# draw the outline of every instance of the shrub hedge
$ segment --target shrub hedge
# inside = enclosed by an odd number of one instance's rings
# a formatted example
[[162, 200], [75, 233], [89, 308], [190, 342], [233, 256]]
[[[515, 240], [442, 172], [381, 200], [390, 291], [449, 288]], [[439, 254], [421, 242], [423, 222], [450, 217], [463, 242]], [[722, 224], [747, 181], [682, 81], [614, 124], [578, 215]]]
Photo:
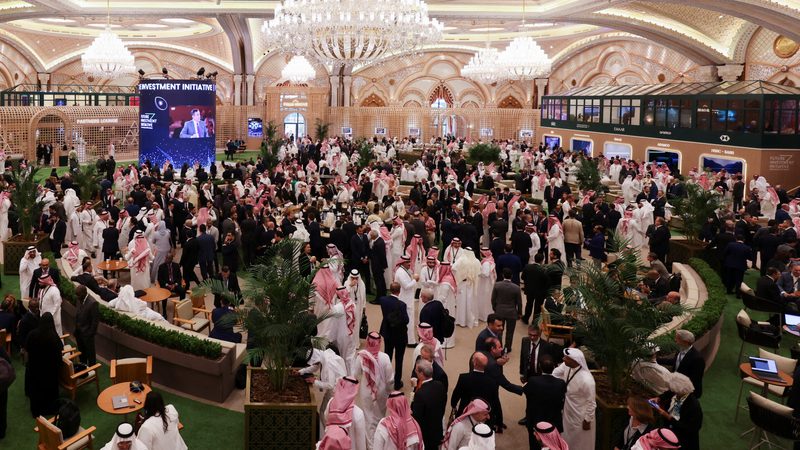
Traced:
[[487, 164], [495, 162], [496, 163], [500, 161], [499, 157], [501, 149], [494, 145], [484, 143], [480, 143], [469, 148], [468, 153], [468, 160], [474, 164], [481, 162]]
[[[701, 308], [692, 312], [693, 317], [685, 324], [681, 328], [690, 331], [698, 338], [702, 336], [715, 326], [719, 320], [724, 310], [727, 303], [727, 295], [719, 274], [704, 260], [697, 258], [691, 258], [688, 262], [689, 266], [696, 271], [705, 284], [708, 295], [707, 299]], [[658, 338], [657, 343], [663, 348], [671, 348], [674, 344], [674, 331]]]
[[[181, 352], [216, 360], [222, 356], [222, 346], [218, 343], [198, 338], [178, 331], [161, 328], [146, 321], [132, 318], [100, 304], [100, 321], [110, 326], [115, 327], [127, 334], [167, 348], [173, 349]], [[76, 304], [75, 285], [66, 276], [62, 276], [58, 285], [62, 298], [72, 304]], [[51, 261], [56, 261], [52, 254], [45, 253], [45, 257], [49, 257]]]

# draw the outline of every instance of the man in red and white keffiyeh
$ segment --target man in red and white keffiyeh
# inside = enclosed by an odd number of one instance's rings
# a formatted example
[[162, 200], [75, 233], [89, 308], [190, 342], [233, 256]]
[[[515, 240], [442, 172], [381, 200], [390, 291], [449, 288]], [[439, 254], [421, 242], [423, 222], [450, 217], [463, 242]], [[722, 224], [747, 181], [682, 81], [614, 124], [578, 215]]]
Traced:
[[356, 322], [355, 304], [350, 297], [349, 292], [345, 286], [341, 286], [337, 288], [336, 293], [339, 303], [332, 311], [337, 314], [336, 321], [337, 325], [335, 331], [334, 339], [341, 356], [345, 361], [349, 372], [354, 364], [356, 350], [359, 344], [358, 325]]
[[359, 390], [357, 404], [364, 412], [367, 435], [367, 448], [373, 448], [373, 440], [378, 423], [386, 414], [387, 401], [389, 393], [394, 385], [394, 370], [388, 355], [380, 350], [382, 338], [377, 332], [370, 332], [366, 340], [366, 348], [358, 352], [357, 359], [352, 375], [359, 381]]
[[[324, 421], [326, 425], [326, 434], [329, 427], [338, 427], [346, 432], [349, 443], [343, 450], [366, 450], [366, 435], [365, 418], [362, 409], [355, 405], [355, 401], [359, 387], [359, 382], [355, 379], [347, 377], [342, 377], [337, 382], [333, 396], [327, 407], [325, 414]], [[332, 446], [326, 448], [338, 449], [341, 447]]]
[[488, 420], [490, 413], [490, 407], [487, 402], [479, 398], [471, 401], [464, 410], [461, 415], [454, 419], [446, 430], [442, 444], [442, 450], [457, 450], [468, 445], [472, 432], [472, 428], [479, 423], [484, 423]]
[[388, 416], [381, 420], [377, 428], [372, 449], [377, 450], [397, 449], [402, 450], [407, 449], [424, 450], [423, 438], [421, 430], [418, 424], [411, 414], [411, 410], [407, 399], [402, 392], [396, 391], [390, 394], [387, 403]]

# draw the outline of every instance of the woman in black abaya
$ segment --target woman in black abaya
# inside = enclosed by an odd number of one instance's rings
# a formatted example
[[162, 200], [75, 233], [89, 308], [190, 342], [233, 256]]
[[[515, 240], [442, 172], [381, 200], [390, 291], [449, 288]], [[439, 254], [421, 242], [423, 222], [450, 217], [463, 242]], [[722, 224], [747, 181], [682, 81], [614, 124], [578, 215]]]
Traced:
[[29, 334], [26, 344], [28, 359], [25, 376], [25, 391], [29, 394], [31, 412], [33, 417], [43, 416], [47, 417], [56, 413], [59, 390], [58, 375], [62, 357], [61, 352], [63, 348], [63, 344], [56, 330], [52, 313], [43, 313], [39, 321], [38, 327]]

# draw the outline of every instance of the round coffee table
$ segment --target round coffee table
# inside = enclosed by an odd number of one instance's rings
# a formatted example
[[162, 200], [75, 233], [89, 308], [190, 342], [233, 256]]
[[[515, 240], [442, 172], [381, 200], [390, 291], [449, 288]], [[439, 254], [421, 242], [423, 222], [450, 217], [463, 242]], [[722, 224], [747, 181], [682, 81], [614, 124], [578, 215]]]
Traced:
[[166, 319], [166, 300], [173, 295], [171, 291], [163, 288], [154, 286], [149, 288], [144, 289], [146, 294], [140, 299], [146, 302], [152, 304], [161, 304], [162, 314]]
[[118, 271], [127, 269], [128, 265], [127, 261], [123, 260], [104, 260], [97, 264], [97, 268], [104, 271], [116, 272]]
[[[152, 390], [149, 385], [143, 384], [144, 390], [139, 393], [134, 393], [130, 391], [130, 382], [124, 382], [112, 385], [102, 391], [97, 398], [97, 405], [105, 413], [117, 415], [126, 415], [137, 411], [143, 408], [146, 396]], [[126, 408], [114, 409], [112, 399], [117, 396], [126, 396], [130, 406]], [[136, 400], [140, 401], [137, 404]]]
[[742, 374], [759, 381], [763, 383], [762, 394], [765, 398], [768, 394], [768, 386], [772, 385], [780, 387], [791, 387], [793, 384], [793, 380], [792, 376], [785, 372], [778, 370], [778, 374], [781, 379], [781, 381], [762, 378], [757, 376], [753, 371], [750, 362], [740, 363], [740, 370]]

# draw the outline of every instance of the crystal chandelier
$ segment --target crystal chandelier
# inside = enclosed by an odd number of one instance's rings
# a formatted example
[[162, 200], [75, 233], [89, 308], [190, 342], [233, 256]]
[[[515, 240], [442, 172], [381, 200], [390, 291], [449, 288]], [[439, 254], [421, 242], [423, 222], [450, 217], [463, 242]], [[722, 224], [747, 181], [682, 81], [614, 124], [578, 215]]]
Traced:
[[283, 78], [288, 80], [295, 84], [302, 84], [316, 77], [316, 73], [313, 67], [305, 57], [301, 55], [295, 55], [283, 69], [281, 73]]
[[465, 77], [481, 83], [491, 84], [502, 79], [502, 73], [498, 64], [500, 54], [497, 49], [489, 47], [487, 47], [478, 51], [461, 70], [461, 75]]
[[[527, 81], [539, 78], [546, 78], [549, 74], [552, 68], [552, 62], [548, 56], [536, 42], [532, 37], [516, 37], [500, 55], [499, 64], [504, 72], [507, 79], [514, 80]], [[526, 27], [525, 12], [526, 1], [523, 0], [522, 23], [520, 27], [523, 29]]]
[[122, 41], [116, 34], [111, 31], [110, 24], [110, 10], [109, 3], [107, 0], [107, 24], [105, 28], [85, 51], [81, 58], [84, 72], [89, 74], [96, 78], [101, 78], [114, 79], [124, 75], [135, 73], [134, 57], [130, 51], [126, 48]]
[[513, 80], [532, 80], [538, 78], [547, 78], [552, 68], [552, 63], [547, 55], [536, 42], [532, 37], [516, 37], [500, 55], [499, 60], [499, 65], [505, 73], [506, 77]]
[[428, 17], [427, 4], [422, 0], [284, 0], [275, 9], [274, 19], [265, 20], [262, 30], [268, 45], [282, 51], [304, 54], [315, 58], [324, 64], [336, 67], [371, 62], [389, 55], [419, 51], [423, 46], [437, 42], [441, 39], [443, 26], [436, 20]]

